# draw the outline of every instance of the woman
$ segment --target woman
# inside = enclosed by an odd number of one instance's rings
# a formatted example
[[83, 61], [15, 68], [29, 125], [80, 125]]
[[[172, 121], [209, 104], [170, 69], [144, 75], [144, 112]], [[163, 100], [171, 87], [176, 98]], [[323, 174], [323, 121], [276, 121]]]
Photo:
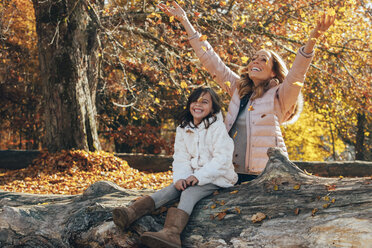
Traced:
[[322, 15], [317, 22], [316, 26], [312, 31], [306, 45], [301, 47], [289, 72], [287, 70], [283, 61], [275, 52], [262, 49], [255, 54], [248, 65], [241, 72], [240, 76], [236, 74], [224, 64], [208, 42], [200, 40], [201, 36], [190, 23], [185, 12], [177, 3], [173, 1], [172, 6], [158, 5], [168, 16], [174, 16], [184, 27], [188, 35], [190, 43], [203, 65], [222, 88], [228, 92], [231, 97], [225, 124], [230, 136], [233, 137], [235, 147], [233, 157], [234, 166], [239, 176], [238, 183], [250, 180], [254, 178], [263, 171], [268, 160], [267, 151], [268, 147], [278, 147], [288, 156], [280, 128], [281, 124], [290, 120], [296, 115], [296, 111], [301, 107], [301, 97], [300, 93], [306, 74], [314, 53], [313, 49], [317, 39], [334, 23], [335, 16]]

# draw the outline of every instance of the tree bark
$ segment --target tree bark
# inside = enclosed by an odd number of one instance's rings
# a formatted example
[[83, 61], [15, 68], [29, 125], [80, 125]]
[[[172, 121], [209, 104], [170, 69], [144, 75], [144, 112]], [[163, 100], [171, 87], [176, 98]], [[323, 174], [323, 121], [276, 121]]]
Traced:
[[[183, 247], [333, 247], [368, 247], [372, 242], [372, 199], [370, 195], [372, 188], [371, 177], [334, 179], [318, 177], [306, 174], [292, 163], [278, 149], [270, 149], [268, 153], [270, 159], [264, 172], [256, 179], [248, 183], [222, 190], [200, 201], [196, 206], [182, 237]], [[91, 185], [82, 195], [69, 196], [61, 195], [36, 195], [17, 193], [0, 192], [0, 247], [139, 247], [139, 235], [145, 231], [156, 231], [162, 228], [166, 213], [161, 209], [136, 221], [127, 231], [120, 230], [113, 224], [111, 210], [116, 207], [129, 204], [133, 200], [141, 195], [150, 194], [150, 190], [139, 191], [125, 190], [110, 182], [100, 182]], [[254, 223], [251, 217], [260, 212], [267, 217]]]
[[95, 103], [96, 95], [99, 47], [97, 22], [91, 19], [88, 13], [92, 9], [103, 7], [104, 0], [95, 1], [88, 7], [84, 0], [33, 0], [36, 20], [36, 29], [38, 36], [39, 57], [43, 87], [43, 99], [45, 106], [45, 146], [51, 151], [76, 148], [76, 149], [95, 150], [100, 149], [96, 125], [96, 110]]
[[365, 149], [364, 144], [365, 136], [364, 131], [366, 123], [366, 118], [365, 113], [358, 113], [357, 116], [357, 130], [356, 139], [355, 150], [356, 154], [355, 156], [356, 160], [364, 160], [365, 158]]

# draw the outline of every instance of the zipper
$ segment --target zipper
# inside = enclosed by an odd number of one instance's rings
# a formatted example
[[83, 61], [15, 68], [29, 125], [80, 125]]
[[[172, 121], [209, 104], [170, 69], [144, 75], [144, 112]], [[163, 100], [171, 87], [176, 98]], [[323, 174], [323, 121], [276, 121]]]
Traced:
[[[248, 165], [246, 165], [244, 166], [248, 168], [246, 168], [248, 173], [250, 171], [249, 167], [251, 163], [252, 156], [251, 141], [251, 111], [247, 111], [248, 124], [247, 129], [247, 148], [249, 149], [248, 153], [247, 153], [249, 157], [248, 158]], [[250, 105], [251, 107], [251, 100], [249, 100], [247, 105], [248, 109]]]

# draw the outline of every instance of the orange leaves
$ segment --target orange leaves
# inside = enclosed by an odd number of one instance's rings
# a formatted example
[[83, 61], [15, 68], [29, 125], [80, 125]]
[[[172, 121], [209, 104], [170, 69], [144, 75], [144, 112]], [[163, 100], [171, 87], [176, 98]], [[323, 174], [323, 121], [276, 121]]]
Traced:
[[217, 218], [218, 220], [222, 220], [226, 215], [226, 212], [220, 212], [219, 214], [218, 212]]
[[199, 39], [200, 41], [204, 41], [207, 40], [208, 37], [206, 35], [202, 35]]
[[237, 135], [238, 132], [236, 131], [233, 136], [233, 139], [235, 139]]
[[318, 208], [314, 208], [312, 211], [312, 216], [316, 216], [314, 215], [318, 212]]
[[172, 182], [172, 175], [171, 171], [160, 173], [149, 173], [141, 172], [130, 167], [127, 162], [109, 153], [101, 151], [99, 152], [88, 152], [80, 150], [75, 150], [71, 151], [62, 151], [54, 154], [44, 153], [27, 168], [13, 171], [7, 171], [3, 173], [2, 180], [3, 184], [0, 187], [1, 190], [16, 192], [20, 192], [42, 194], [79, 194], [83, 193], [85, 189], [95, 182], [104, 180], [114, 182], [119, 186], [128, 189], [141, 189], [145, 188], [160, 189], [168, 185]]
[[255, 214], [251, 217], [251, 220], [253, 223], [260, 222], [266, 218], [266, 215], [263, 213], [261, 212], [259, 212]]
[[332, 184], [334, 185], [330, 185], [329, 184], [325, 185], [325, 186], [328, 191], [332, 191], [336, 190], [336, 185]]
[[297, 208], [294, 210], [294, 214], [297, 215], [299, 214], [300, 210], [300, 208]]

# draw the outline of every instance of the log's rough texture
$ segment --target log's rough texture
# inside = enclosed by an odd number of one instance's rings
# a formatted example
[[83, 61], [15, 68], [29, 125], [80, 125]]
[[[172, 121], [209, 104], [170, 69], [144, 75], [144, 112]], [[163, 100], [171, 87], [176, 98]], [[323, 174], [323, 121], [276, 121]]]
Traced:
[[[200, 201], [195, 208], [188, 225], [182, 235], [183, 247], [232, 247], [236, 248], [251, 247], [372, 247], [372, 190], [371, 177], [357, 178], [322, 178], [306, 174], [292, 163], [277, 149], [270, 149], [268, 153], [270, 159], [265, 170], [258, 178], [251, 182], [220, 191]], [[120, 230], [113, 224], [111, 211], [115, 206], [126, 205], [141, 195], [153, 192], [148, 190], [139, 191], [125, 190], [110, 182], [101, 181], [92, 185], [81, 195], [72, 196], [54, 195], [35, 195], [18, 193], [0, 192], [0, 247], [141, 247], [138, 243], [139, 235], [145, 231], [161, 230], [166, 212], [145, 216], [137, 221], [126, 231]], [[252, 216], [260, 211], [266, 218], [253, 224]]]

